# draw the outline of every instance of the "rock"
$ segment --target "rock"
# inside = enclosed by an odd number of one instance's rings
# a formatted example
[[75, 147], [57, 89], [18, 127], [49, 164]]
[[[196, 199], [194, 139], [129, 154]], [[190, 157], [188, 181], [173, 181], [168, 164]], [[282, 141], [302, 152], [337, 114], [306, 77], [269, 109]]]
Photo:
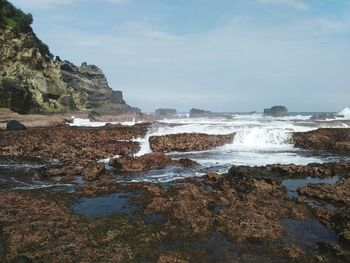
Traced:
[[0, 132], [0, 147], [2, 156], [20, 156], [35, 157], [39, 156], [46, 160], [60, 160], [61, 166], [48, 167], [39, 172], [42, 178], [59, 177], [65, 177], [61, 180], [74, 180], [75, 176], [80, 175], [87, 181], [99, 180], [101, 176], [106, 177], [108, 174], [104, 171], [104, 167], [102, 163], [97, 164], [96, 160], [104, 159], [109, 156], [128, 156], [137, 153], [140, 149], [140, 143], [132, 140], [135, 138], [144, 137], [148, 130], [149, 124], [142, 123], [131, 126], [115, 125], [92, 128], [90, 127], [56, 127], [34, 128], [29, 129], [19, 132]]
[[8, 131], [14, 131], [23, 130], [27, 129], [26, 126], [19, 122], [15, 120], [10, 120], [12, 121], [7, 122], [6, 129]]
[[315, 184], [304, 186], [298, 189], [299, 194], [304, 195], [310, 197], [316, 198], [320, 200], [324, 200], [329, 202], [338, 203], [342, 203], [346, 205], [350, 205], [350, 191], [349, 193], [350, 185], [350, 179], [349, 178], [341, 180], [334, 185], [328, 184]]
[[348, 155], [350, 154], [350, 128], [319, 128], [319, 129], [307, 132], [297, 132], [293, 133], [293, 141], [295, 146], [298, 147], [310, 150], [318, 150]]
[[263, 166], [249, 167], [251, 166], [234, 166], [229, 169], [228, 174], [235, 177], [243, 177], [266, 178], [275, 178], [279, 179], [292, 178], [319, 177], [323, 178], [338, 175], [338, 176], [349, 177], [350, 175], [350, 163], [346, 162], [336, 162], [334, 163], [313, 163], [306, 165], [284, 164], [275, 164]]
[[94, 110], [93, 110], [88, 113], [88, 117], [90, 121], [102, 121], [102, 115], [96, 111]]
[[155, 152], [155, 153], [146, 154], [142, 156], [138, 157], [128, 157], [128, 156], [121, 158], [111, 159], [109, 165], [123, 172], [137, 172], [153, 170], [165, 168], [168, 165], [172, 164], [172, 159], [167, 156], [163, 153], [159, 153]]
[[173, 134], [161, 136], [151, 136], [149, 139], [150, 146], [152, 151], [159, 152], [163, 152], [182, 151], [180, 152], [189, 151], [198, 151], [205, 150], [216, 147], [221, 146], [225, 144], [232, 143], [235, 133], [224, 135], [212, 135], [200, 133], [182, 133], [178, 134]]
[[194, 168], [199, 165], [198, 163], [190, 159], [186, 158], [182, 159], [181, 159], [173, 161], [173, 162], [179, 166], [186, 168]]
[[88, 161], [83, 169], [82, 175], [83, 179], [90, 182], [93, 181], [98, 180], [105, 172], [105, 168], [103, 163], [97, 163], [94, 161]]
[[155, 115], [162, 117], [175, 117], [177, 114], [177, 110], [175, 109], [164, 108], [160, 108], [156, 110], [155, 111]]
[[35, 113], [52, 113], [65, 112], [94, 109], [104, 113], [119, 114], [134, 113], [134, 109], [127, 105], [123, 98], [122, 92], [113, 90], [109, 86], [106, 78], [102, 70], [95, 66], [84, 63], [79, 67], [67, 61], [63, 61], [58, 57], [54, 58], [49, 49], [35, 34], [31, 28], [24, 31], [19, 31], [10, 27], [0, 28], [0, 108], [7, 108], [22, 114]]
[[317, 113], [319, 114], [314, 114], [311, 118], [310, 116], [310, 120], [321, 120], [334, 119], [336, 118], [335, 114], [331, 113]]
[[288, 111], [286, 107], [284, 106], [273, 106], [272, 108], [268, 109], [264, 109], [264, 114], [269, 116], [278, 117], [283, 117], [288, 116]]
[[173, 160], [165, 154], [161, 152], [153, 152], [155, 153], [146, 154], [139, 157], [130, 157], [128, 156], [120, 158], [110, 159], [109, 165], [113, 167], [118, 171], [127, 172], [139, 172], [153, 170], [162, 169], [169, 165], [176, 165], [182, 167], [188, 168], [192, 168], [199, 164], [191, 160], [187, 159]]
[[193, 108], [190, 110], [189, 117], [192, 118], [197, 118], [208, 117], [212, 117], [216, 115], [210, 111], [208, 111], [200, 109]]
[[335, 229], [343, 239], [349, 242], [350, 240], [350, 208], [348, 207], [344, 207], [337, 210], [330, 220]]

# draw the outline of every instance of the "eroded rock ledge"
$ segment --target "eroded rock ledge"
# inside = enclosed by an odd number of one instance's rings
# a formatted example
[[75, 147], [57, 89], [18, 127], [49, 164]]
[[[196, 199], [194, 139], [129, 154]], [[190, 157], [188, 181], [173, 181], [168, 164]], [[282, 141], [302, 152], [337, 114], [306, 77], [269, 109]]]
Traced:
[[153, 151], [158, 152], [168, 152], [177, 151], [181, 152], [190, 151], [200, 151], [224, 145], [225, 144], [232, 143], [235, 133], [224, 135], [212, 135], [201, 133], [181, 133], [177, 134], [173, 134], [161, 136], [151, 136], [149, 139], [150, 146]]
[[315, 150], [331, 152], [348, 155], [350, 155], [350, 128], [322, 128], [307, 132], [295, 132], [293, 135], [293, 141], [295, 146], [298, 147], [310, 150]]

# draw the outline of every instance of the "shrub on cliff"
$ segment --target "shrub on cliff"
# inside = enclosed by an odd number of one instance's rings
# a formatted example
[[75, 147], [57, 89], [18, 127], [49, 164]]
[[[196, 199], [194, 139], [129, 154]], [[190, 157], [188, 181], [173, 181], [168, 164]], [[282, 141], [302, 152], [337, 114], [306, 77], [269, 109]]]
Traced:
[[21, 10], [17, 8], [10, 3], [6, 0], [0, 0], [0, 28], [10, 27], [21, 31], [26, 31], [30, 30], [30, 25], [31, 25], [33, 21], [33, 17], [30, 13], [26, 14]]

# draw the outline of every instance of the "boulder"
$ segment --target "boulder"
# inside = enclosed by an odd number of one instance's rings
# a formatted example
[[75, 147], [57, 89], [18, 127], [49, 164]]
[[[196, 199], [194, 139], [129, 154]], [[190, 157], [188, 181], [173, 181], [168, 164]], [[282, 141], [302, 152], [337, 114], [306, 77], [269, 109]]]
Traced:
[[6, 128], [7, 131], [14, 131], [23, 130], [27, 129], [26, 126], [19, 122], [15, 120], [12, 120], [8, 122]]
[[284, 106], [273, 106], [272, 108], [268, 109], [264, 109], [264, 114], [269, 116], [276, 117], [283, 117], [288, 116], [288, 109]]
[[195, 118], [208, 117], [212, 117], [216, 115], [210, 111], [208, 111], [200, 109], [193, 108], [190, 110], [189, 117], [191, 118]]
[[198, 151], [205, 150], [216, 147], [221, 146], [225, 144], [232, 143], [235, 133], [224, 135], [212, 135], [201, 133], [182, 133], [178, 134], [173, 134], [161, 136], [151, 136], [149, 139], [150, 146], [153, 151], [160, 152], [167, 152], [178, 151], [182, 152], [189, 151]]

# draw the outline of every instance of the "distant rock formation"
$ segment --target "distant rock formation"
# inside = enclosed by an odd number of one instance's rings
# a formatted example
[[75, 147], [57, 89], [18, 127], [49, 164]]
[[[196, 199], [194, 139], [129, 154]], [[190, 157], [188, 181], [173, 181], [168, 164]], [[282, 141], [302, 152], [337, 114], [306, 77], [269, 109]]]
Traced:
[[3, 24], [0, 28], [0, 108], [8, 108], [14, 111], [22, 114], [31, 113], [48, 113], [67, 112], [79, 110], [96, 110], [102, 113], [117, 114], [121, 114], [133, 112], [133, 109], [125, 103], [121, 91], [115, 91], [110, 88], [106, 78], [101, 69], [95, 66], [84, 63], [79, 67], [67, 61], [63, 61], [58, 57], [54, 58], [49, 49], [35, 34], [29, 26], [24, 30]]
[[195, 118], [208, 117], [212, 117], [216, 115], [210, 111], [208, 111], [200, 109], [193, 108], [190, 110], [189, 117], [191, 118]]
[[288, 113], [288, 109], [284, 106], [273, 106], [272, 108], [268, 109], [264, 109], [264, 114], [269, 116], [278, 117], [284, 117], [289, 115]]
[[336, 118], [335, 114], [331, 113], [317, 113], [319, 114], [314, 114], [311, 118], [310, 116], [310, 120], [319, 120], [334, 119]]
[[177, 111], [176, 109], [164, 108], [160, 108], [155, 110], [155, 115], [162, 117], [173, 117], [177, 115]]

